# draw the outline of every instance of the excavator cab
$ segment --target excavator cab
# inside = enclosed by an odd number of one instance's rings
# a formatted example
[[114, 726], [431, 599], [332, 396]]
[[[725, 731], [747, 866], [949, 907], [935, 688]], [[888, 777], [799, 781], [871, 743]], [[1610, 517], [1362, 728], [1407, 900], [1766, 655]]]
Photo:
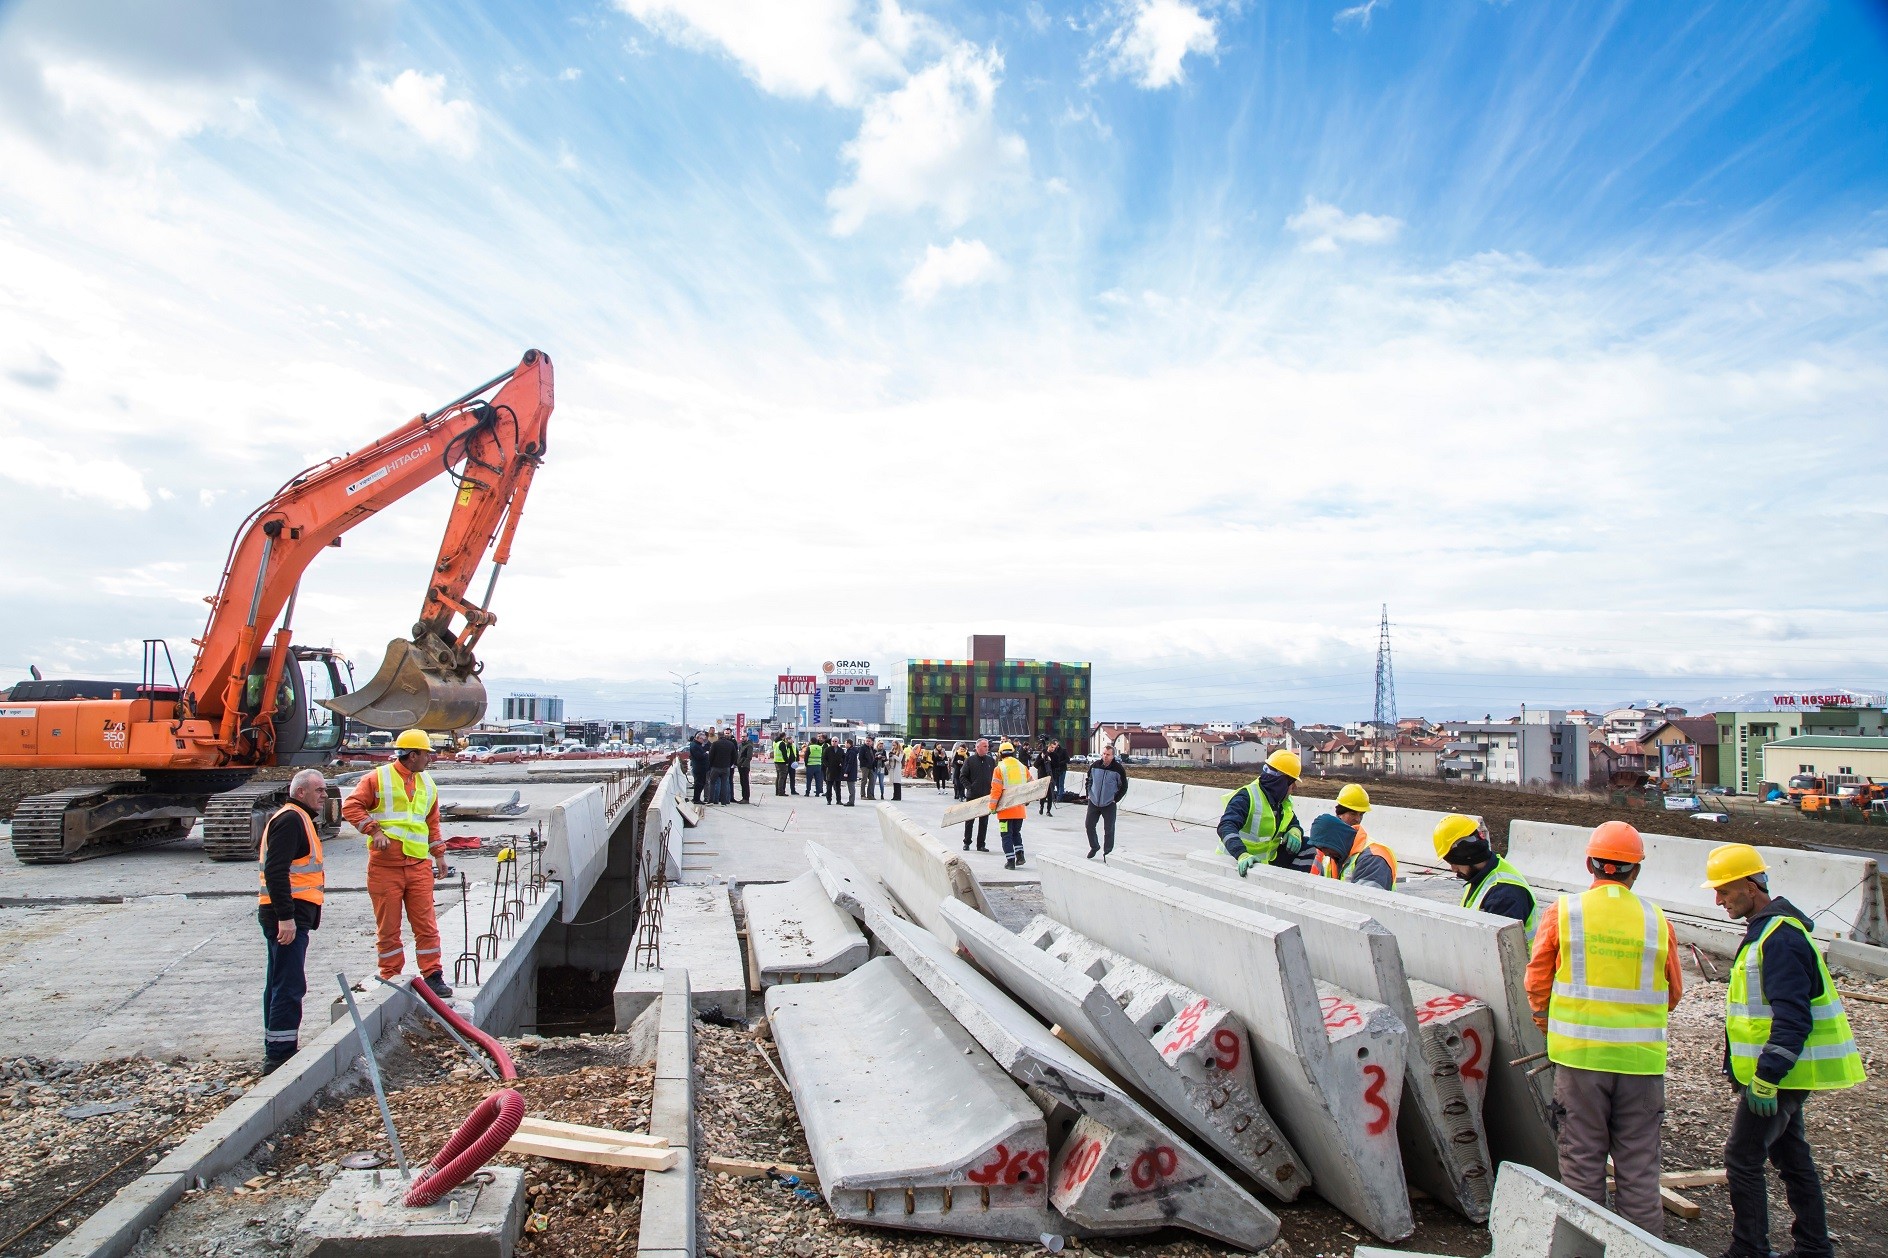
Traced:
[[451, 733], [477, 724], [486, 710], [486, 691], [478, 675], [479, 666], [436, 635], [421, 633], [413, 640], [397, 639], [389, 643], [384, 659], [373, 677], [357, 691], [320, 701], [323, 706], [358, 725], [385, 730], [417, 729]]
[[[275, 740], [274, 764], [293, 767], [320, 766], [332, 761], [346, 733], [347, 718], [329, 705], [350, 691], [351, 665], [330, 648], [291, 646], [291, 660], [283, 669], [273, 709]], [[272, 648], [266, 646], [259, 654], [244, 691], [242, 708], [246, 721], [259, 712]]]

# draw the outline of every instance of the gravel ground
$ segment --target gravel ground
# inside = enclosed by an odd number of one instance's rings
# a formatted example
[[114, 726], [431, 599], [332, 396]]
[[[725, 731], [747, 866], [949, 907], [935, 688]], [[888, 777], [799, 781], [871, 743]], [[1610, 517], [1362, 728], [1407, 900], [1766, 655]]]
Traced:
[[[19, 1058], [0, 1061], [0, 1256], [18, 1258], [43, 1253], [123, 1186], [239, 1095], [255, 1080], [254, 1071], [218, 1062], [168, 1062], [136, 1058], [82, 1064]], [[98, 1183], [67, 1204], [67, 1199], [101, 1176]], [[56, 1210], [48, 1220], [22, 1235], [41, 1216]]]

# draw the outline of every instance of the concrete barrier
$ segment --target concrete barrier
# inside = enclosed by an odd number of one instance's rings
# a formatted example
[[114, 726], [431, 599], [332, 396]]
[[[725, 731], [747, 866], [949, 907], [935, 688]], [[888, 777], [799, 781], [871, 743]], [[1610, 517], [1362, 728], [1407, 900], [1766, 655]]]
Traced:
[[[1816, 933], [1822, 940], [1843, 939], [1880, 946], [1888, 943], [1888, 912], [1885, 908], [1878, 862], [1863, 857], [1765, 847], [1760, 850], [1769, 868], [1772, 894], [1783, 895], [1816, 920]], [[1706, 858], [1716, 840], [1641, 832], [1647, 854], [1635, 891], [1657, 903], [1670, 914], [1683, 914], [1713, 925], [1732, 926], [1715, 903], [1714, 893], [1703, 886]], [[1585, 890], [1592, 881], [1585, 867], [1584, 849], [1591, 831], [1576, 826], [1517, 820], [1510, 825], [1508, 858], [1531, 879], [1561, 890]]]
[[1051, 1155], [1048, 1166], [1050, 1204], [1079, 1228], [1098, 1235], [1137, 1233], [1175, 1225], [1247, 1249], [1262, 1249], [1278, 1236], [1279, 1220], [1227, 1175], [1040, 1023], [999, 988], [930, 933], [912, 924], [887, 919], [875, 925], [888, 948], [1012, 1078], [1048, 1108]]
[[869, 928], [871, 915], [875, 913], [888, 917], [900, 916], [896, 906], [878, 883], [866, 877], [853, 862], [815, 842], [807, 841], [805, 849], [812, 871], [821, 882], [822, 888], [835, 906]]
[[[1474, 1222], [1486, 1220], [1493, 1190], [1493, 1169], [1481, 1128], [1470, 1113], [1454, 1057], [1439, 1037], [1423, 1033], [1394, 934], [1366, 913], [1294, 895], [1271, 884], [1217, 877], [1195, 867], [1130, 855], [1119, 862], [1127, 870], [1254, 910], [1298, 925], [1314, 976], [1388, 1007], [1415, 1042], [1406, 1050], [1399, 1134], [1408, 1180]], [[1293, 883], [1313, 881], [1301, 875]]]
[[969, 958], [1042, 1017], [1076, 1038], [1079, 1048], [1163, 1109], [1268, 1193], [1289, 1202], [1310, 1184], [1310, 1174], [1264, 1108], [1257, 1091], [1246, 1028], [1232, 1011], [1040, 914], [1019, 936], [948, 899], [941, 907]]
[[660, 948], [661, 968], [642, 970], [634, 968], [633, 959], [621, 970], [613, 993], [617, 1031], [625, 1030], [663, 991], [667, 967], [688, 970], [694, 1009], [716, 1013], [725, 1018], [746, 1019], [746, 974], [727, 886], [720, 884], [674, 884], [670, 890], [661, 925]]
[[648, 1133], [668, 1139], [669, 1146], [682, 1154], [676, 1166], [665, 1172], [645, 1174], [638, 1232], [637, 1258], [695, 1258], [698, 1200], [693, 1064], [694, 1052], [694, 1021], [690, 979], [687, 969], [675, 968], [666, 973], [657, 1020], [656, 1053]]
[[951, 944], [955, 941], [937, 908], [941, 898], [954, 898], [987, 916], [993, 917], [989, 903], [969, 864], [900, 811], [884, 803], [876, 807], [885, 853], [883, 880], [906, 916]]
[[680, 807], [681, 801], [687, 797], [687, 784], [680, 757], [672, 761], [658, 782], [648, 803], [643, 842], [660, 846], [665, 855], [665, 877], [672, 882], [679, 882], [682, 876], [681, 857], [685, 824]]
[[1696, 1250], [1658, 1238], [1532, 1168], [1506, 1162], [1500, 1166], [1489, 1227], [1493, 1244], [1490, 1258], [1579, 1258], [1602, 1255], [1606, 1258], [1704, 1258]]
[[1483, 1115], [1487, 1092], [1488, 1055], [1494, 1040], [1493, 1014], [1486, 1003], [1465, 993], [1457, 993], [1419, 979], [1408, 980], [1418, 1026], [1442, 1045], [1456, 1069], [1470, 1113], [1486, 1147], [1487, 1138]]
[[[1414, 1230], [1395, 1127], [1407, 1032], [1383, 1006], [1318, 987], [1297, 926], [1254, 910], [1160, 883], [1124, 870], [1046, 853], [1038, 860], [1048, 914], [1099, 942], [1226, 1005], [1247, 1022], [1261, 1096], [1312, 1173], [1315, 1191], [1382, 1239], [1400, 1241]], [[1333, 1016], [1327, 1022], [1322, 1001], [1329, 997]]]
[[[1121, 810], [1215, 830], [1231, 790], [1222, 787], [1174, 783], [1134, 778], [1129, 793], [1121, 802]], [[1436, 823], [1446, 814], [1437, 811], [1377, 806], [1369, 813], [1365, 826], [1370, 835], [1392, 849], [1401, 865], [1405, 864], [1433, 869], [1441, 867], [1434, 854], [1431, 838]], [[1294, 794], [1293, 806], [1307, 833], [1314, 818], [1333, 811], [1334, 800]], [[1217, 847], [1217, 839], [1206, 841]]]
[[[1521, 1161], [1554, 1175], [1558, 1173], [1557, 1148], [1547, 1112], [1552, 1099], [1551, 1072], [1527, 1078], [1526, 1067], [1510, 1067], [1509, 1061], [1545, 1050], [1544, 1034], [1535, 1026], [1525, 992], [1527, 950], [1523, 925], [1510, 919], [1372, 887], [1263, 867], [1250, 870], [1248, 881], [1367, 913], [1396, 934], [1406, 973], [1450, 992], [1470, 995], [1488, 1005], [1494, 1026], [1494, 1040], [1480, 1059], [1488, 1090], [1482, 1113], [1491, 1155], [1499, 1161]], [[1231, 863], [1207, 853], [1188, 856], [1188, 868], [1218, 877], [1238, 879]]]
[[742, 888], [749, 952], [758, 982], [764, 987], [783, 982], [817, 981], [841, 976], [855, 970], [868, 959], [868, 944], [855, 919], [839, 909], [828, 895], [817, 873], [809, 872], [782, 884], [748, 883]]
[[521, 791], [490, 788], [484, 789], [443, 785], [439, 787], [438, 799], [441, 819], [458, 820], [477, 818], [502, 818], [525, 811], [521, 803]]
[[856, 1223], [1027, 1242], [1064, 1230], [1048, 1203], [1048, 1141], [1043, 1114], [980, 1045], [894, 957], [881, 957], [840, 979], [825, 983], [775, 986], [766, 993], [767, 1013], [826, 1200], [837, 1216]]

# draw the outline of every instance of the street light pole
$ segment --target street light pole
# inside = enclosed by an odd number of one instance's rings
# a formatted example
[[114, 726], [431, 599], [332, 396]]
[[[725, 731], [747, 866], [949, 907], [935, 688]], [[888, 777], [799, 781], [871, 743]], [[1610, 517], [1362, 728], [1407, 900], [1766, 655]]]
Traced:
[[691, 673], [685, 676], [670, 669], [672, 677], [676, 678], [676, 684], [681, 692], [681, 712], [682, 740], [685, 744], [691, 736], [688, 720], [688, 693], [690, 688], [696, 684], [695, 679], [700, 676], [699, 672]]

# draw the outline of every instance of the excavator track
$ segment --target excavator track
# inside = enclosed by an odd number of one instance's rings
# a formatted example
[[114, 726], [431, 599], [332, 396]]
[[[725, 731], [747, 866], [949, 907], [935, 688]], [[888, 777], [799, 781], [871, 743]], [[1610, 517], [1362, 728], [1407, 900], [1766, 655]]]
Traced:
[[203, 816], [203, 835], [205, 855], [216, 861], [240, 861], [256, 859], [261, 832], [269, 816], [287, 800], [289, 783], [285, 781], [252, 781], [234, 789], [220, 793], [211, 798]]
[[189, 835], [195, 816], [169, 815], [107, 822], [94, 833], [69, 846], [67, 836], [69, 819], [73, 813], [94, 811], [120, 797], [125, 805], [132, 806], [132, 797], [149, 797], [152, 789], [147, 782], [129, 781], [67, 788], [22, 800], [15, 806], [11, 824], [11, 841], [15, 857], [25, 864], [70, 863], [124, 851], [178, 841]]

